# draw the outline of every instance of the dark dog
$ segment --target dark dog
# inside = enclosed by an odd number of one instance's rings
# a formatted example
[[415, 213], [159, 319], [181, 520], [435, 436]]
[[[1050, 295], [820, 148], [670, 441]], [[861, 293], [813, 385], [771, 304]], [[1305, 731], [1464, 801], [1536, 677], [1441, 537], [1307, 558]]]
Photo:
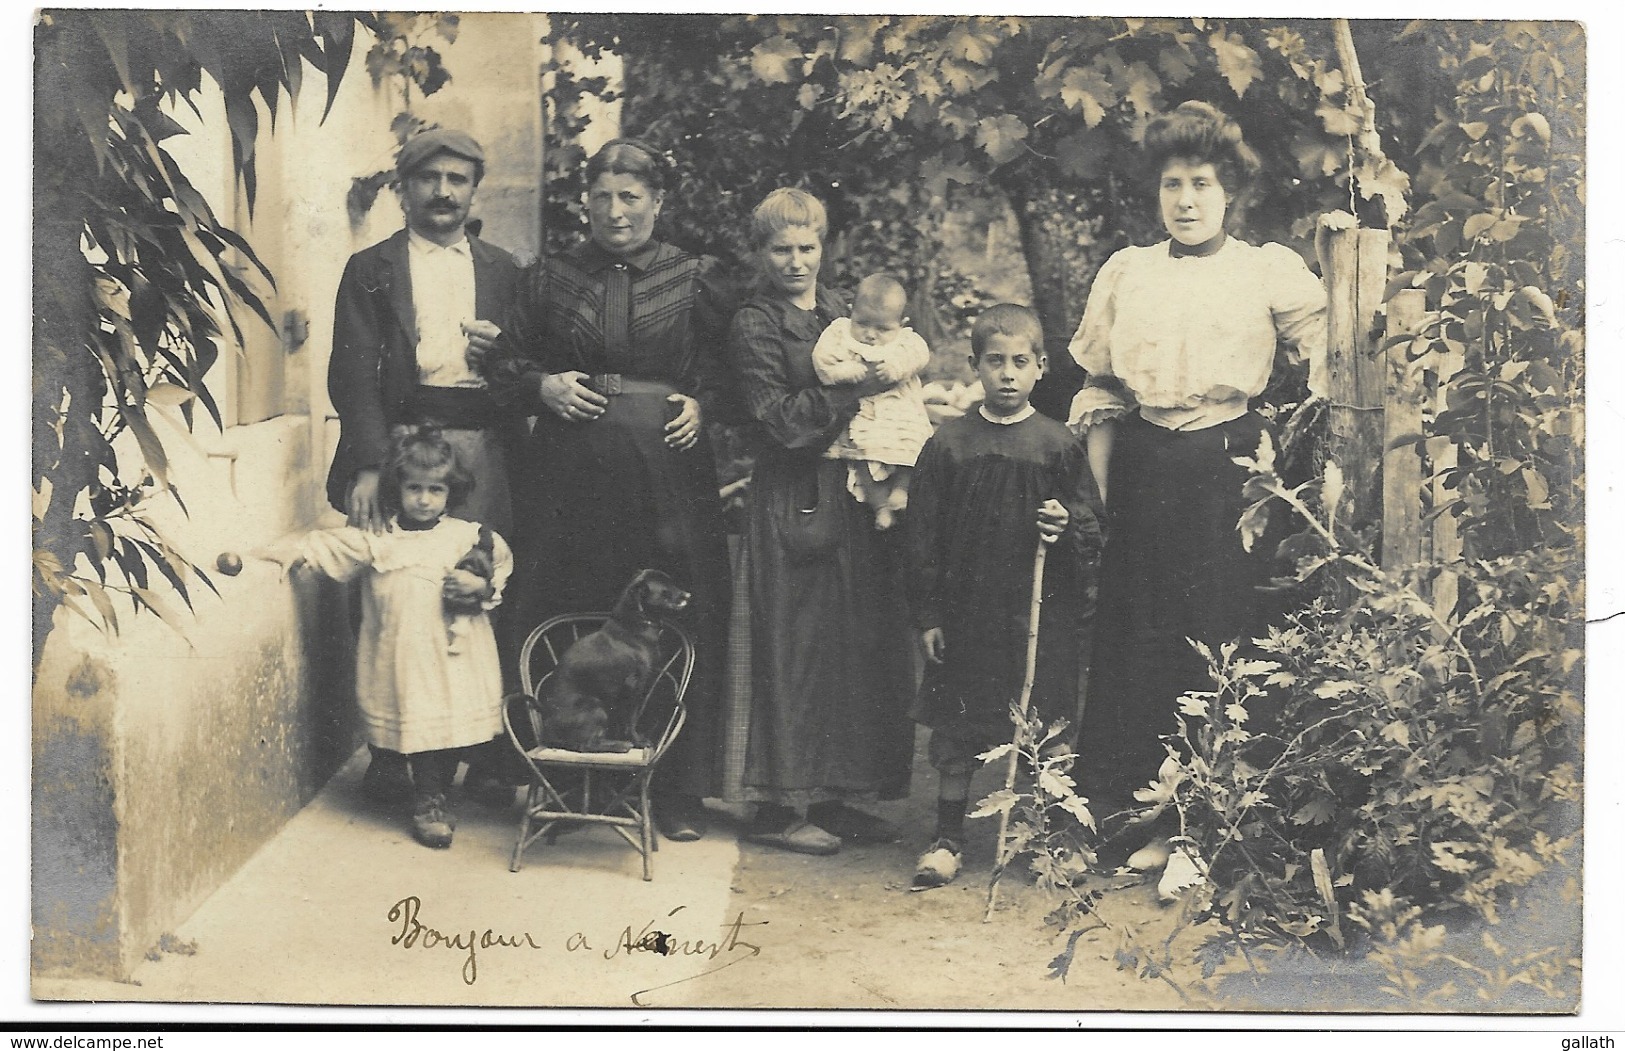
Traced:
[[631, 722], [655, 672], [660, 630], [658, 620], [662, 615], [682, 612], [692, 597], [659, 570], [642, 570], [623, 591], [604, 626], [573, 643], [538, 691], [543, 724], [543, 745], [585, 752], [625, 752], [644, 744]]

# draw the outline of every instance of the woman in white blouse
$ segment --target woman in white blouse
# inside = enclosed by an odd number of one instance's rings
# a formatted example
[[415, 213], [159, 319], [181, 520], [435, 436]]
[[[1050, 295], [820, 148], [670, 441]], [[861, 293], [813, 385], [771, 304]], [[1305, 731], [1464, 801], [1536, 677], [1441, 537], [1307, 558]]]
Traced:
[[[1261, 625], [1255, 586], [1267, 579], [1267, 564], [1243, 550], [1237, 528], [1245, 473], [1231, 458], [1255, 452], [1267, 424], [1248, 404], [1268, 384], [1279, 339], [1308, 361], [1311, 396], [1325, 396], [1325, 295], [1320, 283], [1294, 251], [1276, 243], [1255, 247], [1226, 234], [1226, 218], [1260, 166], [1235, 124], [1206, 103], [1187, 102], [1149, 124], [1144, 142], [1151, 169], [1158, 174], [1161, 218], [1171, 239], [1152, 246], [1123, 248], [1100, 268], [1070, 350], [1089, 378], [1073, 402], [1070, 423], [1084, 433], [1090, 463], [1107, 504], [1109, 529], [1103, 560], [1094, 662], [1080, 740], [1087, 792], [1100, 816], [1132, 806], [1132, 792], [1154, 780], [1166, 752], [1158, 736], [1175, 732], [1176, 699], [1185, 691], [1211, 689], [1204, 663], [1186, 638], [1214, 645], [1256, 634]], [[1161, 868], [1170, 858], [1165, 827], [1127, 861], [1139, 869]]]

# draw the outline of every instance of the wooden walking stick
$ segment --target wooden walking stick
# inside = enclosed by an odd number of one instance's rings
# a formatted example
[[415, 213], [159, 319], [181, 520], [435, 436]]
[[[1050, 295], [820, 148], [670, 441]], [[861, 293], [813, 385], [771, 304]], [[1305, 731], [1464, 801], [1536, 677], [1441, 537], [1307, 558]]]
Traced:
[[[1028, 631], [1024, 675], [1018, 706], [1021, 717], [1026, 719], [1035, 678], [1046, 552], [1055, 538], [1041, 535], [1034, 558], [1033, 575], [1029, 608]], [[990, 921], [995, 906], [998, 882], [1007, 861], [1005, 857], [1009, 818], [1009, 807], [1001, 809], [995, 863], [989, 886], [984, 922]], [[1008, 793], [1013, 789], [1017, 773], [1019, 750], [1015, 736], [1008, 757], [1004, 789]]]

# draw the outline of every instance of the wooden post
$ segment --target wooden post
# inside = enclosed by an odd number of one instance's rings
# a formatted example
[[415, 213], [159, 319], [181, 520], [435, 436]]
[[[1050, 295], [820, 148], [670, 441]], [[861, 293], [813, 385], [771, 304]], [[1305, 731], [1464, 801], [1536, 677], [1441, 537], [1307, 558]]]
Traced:
[[[1430, 558], [1436, 562], [1450, 561], [1461, 556], [1462, 546], [1455, 516], [1447, 512], [1432, 518]], [[1439, 449], [1431, 458], [1429, 469], [1432, 476], [1432, 505], [1436, 508], [1451, 499], [1453, 493], [1443, 485], [1442, 475], [1457, 465], [1457, 450], [1453, 443], [1446, 440], [1437, 442]], [[1439, 574], [1433, 581], [1432, 602], [1440, 620], [1448, 622], [1458, 600], [1458, 574], [1447, 571]], [[1464, 351], [1460, 349], [1447, 349], [1440, 359], [1434, 398], [1435, 414], [1447, 408], [1446, 389], [1451, 378], [1464, 367]]]
[[1376, 479], [1383, 459], [1383, 411], [1386, 370], [1375, 343], [1376, 317], [1387, 279], [1387, 259], [1390, 235], [1388, 230], [1351, 228], [1330, 231], [1326, 239], [1325, 275], [1328, 297], [1327, 335], [1331, 408], [1329, 415], [1330, 446], [1328, 456], [1342, 467], [1352, 508], [1344, 519], [1357, 529], [1379, 521], [1381, 517]]
[[[1387, 377], [1383, 418], [1384, 450], [1382, 477], [1382, 565], [1389, 570], [1416, 563], [1422, 559], [1421, 497], [1422, 485], [1422, 443], [1418, 442], [1390, 449], [1393, 440], [1422, 432], [1422, 403], [1424, 392], [1420, 370], [1411, 368], [1406, 353], [1409, 343], [1394, 345], [1386, 355]], [[1418, 331], [1420, 319], [1425, 310], [1425, 293], [1419, 289], [1407, 289], [1396, 294], [1387, 305], [1386, 340]]]

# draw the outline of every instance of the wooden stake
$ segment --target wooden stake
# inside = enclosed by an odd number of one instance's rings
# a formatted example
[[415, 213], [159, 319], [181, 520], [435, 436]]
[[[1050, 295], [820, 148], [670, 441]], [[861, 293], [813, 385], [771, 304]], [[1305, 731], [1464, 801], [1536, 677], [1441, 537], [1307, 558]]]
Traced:
[[[1421, 494], [1423, 449], [1420, 442], [1390, 449], [1389, 444], [1399, 437], [1422, 432], [1422, 385], [1419, 370], [1412, 369], [1406, 355], [1410, 345], [1402, 342], [1389, 349], [1387, 365], [1388, 371], [1385, 393], [1382, 511], [1382, 566], [1394, 570], [1422, 560]], [[1425, 307], [1425, 293], [1419, 289], [1406, 289], [1396, 294], [1388, 303], [1387, 332], [1388, 339], [1417, 332]]]
[[[1033, 576], [1029, 608], [1029, 622], [1023, 684], [1018, 703], [1019, 714], [1025, 719], [1029, 708], [1031, 693], [1034, 686], [1042, 600], [1042, 587], [1047, 549], [1052, 541], [1047, 538], [1041, 538], [1034, 557]], [[989, 886], [984, 922], [990, 921], [996, 903], [997, 885], [1005, 863], [1006, 838], [1008, 833], [1009, 811], [1007, 807], [1001, 810], [994, 870]], [[1013, 747], [1009, 754], [1004, 788], [1007, 793], [1013, 789], [1018, 767], [1019, 748]]]
[[1325, 283], [1328, 297], [1327, 338], [1330, 396], [1328, 457], [1345, 467], [1351, 511], [1346, 520], [1356, 529], [1381, 520], [1375, 465], [1382, 463], [1385, 368], [1374, 341], [1375, 324], [1385, 282], [1390, 232], [1376, 229], [1336, 229], [1328, 233]]
[[[1434, 517], [1429, 537], [1430, 547], [1429, 557], [1435, 561], [1450, 561], [1462, 556], [1462, 544], [1456, 517], [1448, 512]], [[1432, 475], [1432, 498], [1435, 509], [1453, 497], [1453, 493], [1443, 481], [1443, 474], [1457, 466], [1457, 451], [1455, 443], [1446, 441], [1431, 459], [1429, 470]], [[1459, 577], [1454, 571], [1442, 571], [1433, 581], [1432, 600], [1438, 619], [1449, 621], [1459, 598]], [[1442, 357], [1438, 365], [1436, 389], [1433, 396], [1435, 414], [1448, 408], [1447, 388], [1451, 379], [1464, 367], [1464, 349], [1449, 349]]]

